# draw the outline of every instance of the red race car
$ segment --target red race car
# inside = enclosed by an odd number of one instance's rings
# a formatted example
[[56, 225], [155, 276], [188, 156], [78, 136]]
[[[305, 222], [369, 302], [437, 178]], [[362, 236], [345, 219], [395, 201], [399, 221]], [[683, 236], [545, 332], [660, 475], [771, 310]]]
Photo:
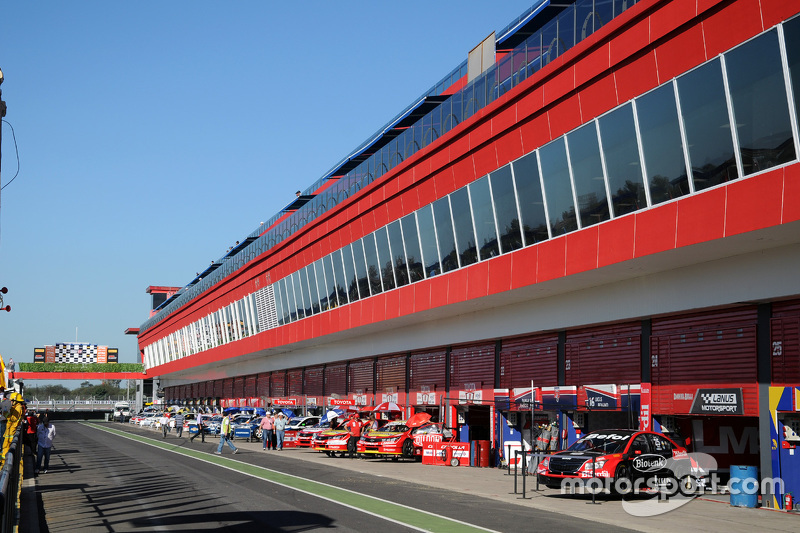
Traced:
[[331, 421], [323, 419], [315, 425], [301, 429], [297, 433], [295, 444], [295, 447], [302, 448], [313, 448], [312, 441], [313, 437], [318, 433], [322, 432], [331, 428]]
[[[539, 482], [550, 488], [572, 489], [584, 485], [593, 489], [606, 489], [619, 494], [639, 493], [645, 490], [655, 490], [666, 487], [668, 491], [682, 490], [692, 482], [691, 474], [697, 471], [697, 465], [689, 456], [686, 449], [664, 435], [656, 432], [619, 429], [611, 430], [593, 431], [572, 444], [568, 449], [542, 458], [537, 467]], [[598, 478], [602, 482], [594, 481], [590, 484], [588, 480]]]
[[422, 449], [425, 443], [436, 442], [453, 442], [455, 438], [451, 431], [444, 428], [442, 424], [429, 422], [431, 417], [428, 413], [417, 413], [405, 421], [394, 421], [390, 422], [378, 430], [364, 433], [358, 443], [357, 452], [359, 453], [392, 456], [395, 460], [400, 457], [411, 458], [422, 455]]

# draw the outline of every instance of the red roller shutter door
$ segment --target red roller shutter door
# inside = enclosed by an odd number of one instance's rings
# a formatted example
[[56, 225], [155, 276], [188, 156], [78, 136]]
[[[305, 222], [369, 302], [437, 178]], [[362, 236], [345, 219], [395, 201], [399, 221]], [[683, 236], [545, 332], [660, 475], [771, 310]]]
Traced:
[[223, 398], [233, 398], [234, 388], [234, 378], [225, 378], [223, 381]]
[[237, 398], [241, 398], [245, 396], [244, 391], [244, 387], [245, 381], [244, 376], [240, 376], [235, 378], [234, 379], [233, 396], [231, 397]]
[[651, 381], [654, 387], [653, 410], [657, 413], [674, 413], [671, 385], [711, 384], [753, 384], [743, 386], [745, 412], [757, 412], [757, 370], [756, 337], [757, 310], [754, 306], [727, 310], [653, 320], [651, 342]]
[[557, 376], [557, 356], [558, 338], [557, 334], [548, 334], [516, 338], [503, 340], [500, 355], [500, 387], [508, 389], [530, 387], [532, 380], [535, 386], [554, 386], [558, 385]]
[[788, 385], [800, 382], [800, 301], [794, 301], [774, 303], [772, 308], [773, 316], [771, 323], [771, 351], [772, 383], [777, 384], [783, 384]]
[[284, 370], [279, 372], [272, 372], [270, 379], [271, 396], [277, 398], [286, 397], [286, 388], [285, 384], [286, 380], [286, 374]]
[[257, 396], [256, 391], [256, 387], [257, 375], [250, 375], [245, 377], [245, 396], [249, 398]]
[[346, 365], [344, 362], [339, 364], [331, 365], [326, 366], [324, 371], [325, 387], [325, 395], [330, 395], [335, 394], [343, 396], [346, 395]]
[[446, 350], [442, 350], [419, 352], [411, 354], [410, 359], [410, 382], [409, 386], [411, 391], [421, 391], [423, 387], [430, 387], [430, 391], [444, 391], [446, 383]]
[[220, 398], [224, 397], [224, 380], [220, 379], [214, 381], [213, 390], [213, 397]]
[[379, 358], [376, 363], [377, 381], [377, 392], [382, 393], [392, 390], [396, 392], [405, 392], [406, 372], [406, 355], [396, 355]]
[[595, 384], [637, 384], [641, 382], [641, 327], [639, 323], [629, 323], [567, 332], [565, 351], [565, 386], [577, 386]]
[[349, 381], [348, 392], [354, 392], [358, 391], [374, 393], [373, 387], [374, 367], [374, 359], [369, 359], [359, 360], [350, 362], [348, 371], [349, 373], [348, 379]]
[[467, 346], [453, 347], [451, 353], [450, 386], [452, 390], [460, 390], [466, 388], [465, 385], [474, 385], [475, 389], [494, 388], [494, 364], [495, 342]]
[[271, 397], [270, 380], [270, 374], [266, 373], [260, 373], [257, 377], [257, 396], [262, 397]]
[[288, 396], [292, 397], [299, 396], [303, 394], [303, 369], [292, 369], [287, 372], [288, 380]]
[[305, 383], [305, 394], [308, 396], [323, 396], [323, 366], [317, 366], [315, 367], [309, 367], [305, 369], [304, 377]]

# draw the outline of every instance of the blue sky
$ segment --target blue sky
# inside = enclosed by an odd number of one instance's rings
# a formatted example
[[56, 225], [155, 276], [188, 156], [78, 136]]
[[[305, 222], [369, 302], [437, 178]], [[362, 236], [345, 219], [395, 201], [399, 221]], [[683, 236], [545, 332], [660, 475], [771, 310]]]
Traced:
[[184, 285], [231, 246], [291, 201], [296, 190], [305, 188], [467, 57], [467, 52], [493, 31], [500, 30], [532, 4], [533, 0], [493, 2], [462, 1], [438, 2], [214, 2], [202, 0], [193, 2], [4, 2], [0, 8], [0, 67], [4, 71], [3, 98], [9, 107], [6, 119], [15, 130], [20, 162], [18, 177], [14, 142], [8, 123], [2, 129], [2, 186], [0, 197], [0, 285], [10, 288], [5, 300], [13, 312], [0, 314], [0, 354], [17, 362], [33, 361], [33, 348], [77, 339], [119, 349], [121, 362], [138, 362], [136, 339], [122, 333], [128, 327], [137, 327], [149, 317], [148, 285]]

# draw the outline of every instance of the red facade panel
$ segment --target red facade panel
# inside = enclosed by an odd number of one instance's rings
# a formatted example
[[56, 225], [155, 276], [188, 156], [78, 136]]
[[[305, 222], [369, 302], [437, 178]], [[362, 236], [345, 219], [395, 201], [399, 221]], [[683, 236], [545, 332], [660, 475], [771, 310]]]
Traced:
[[270, 381], [271, 397], [282, 397], [286, 396], [286, 371], [281, 371], [279, 372], [273, 372], [270, 376]]
[[558, 384], [557, 360], [558, 340], [557, 334], [545, 334], [504, 340], [500, 352], [500, 387], [509, 389], [530, 386], [532, 381], [537, 386], [554, 386]]
[[348, 373], [348, 392], [360, 391], [365, 392], [373, 392], [374, 359], [370, 358], [350, 362]]
[[315, 367], [310, 367], [305, 369], [304, 376], [305, 385], [304, 386], [305, 395], [315, 396], [319, 396], [323, 395], [323, 386], [324, 382], [323, 377], [323, 366], [317, 366]]
[[387, 392], [388, 390], [401, 391], [405, 391], [406, 377], [406, 355], [397, 355], [378, 358], [376, 363], [377, 381], [377, 392]]
[[409, 388], [413, 391], [419, 391], [424, 386], [430, 387], [430, 390], [444, 390], [446, 385], [446, 351], [443, 349], [430, 351], [420, 352], [411, 354], [409, 362], [410, 368], [410, 379]]
[[474, 386], [477, 389], [494, 388], [494, 368], [495, 342], [456, 347], [451, 349], [450, 387], [457, 390]]
[[302, 368], [298, 369], [292, 369], [287, 372], [288, 390], [287, 396], [299, 396], [303, 394], [303, 369]]
[[565, 384], [577, 386], [591, 384], [636, 384], [641, 382], [641, 328], [639, 323], [629, 323], [572, 331], [567, 333], [565, 349]]
[[324, 370], [325, 395], [337, 394], [340, 395], [346, 395], [346, 363], [338, 363], [340, 364], [327, 365]]

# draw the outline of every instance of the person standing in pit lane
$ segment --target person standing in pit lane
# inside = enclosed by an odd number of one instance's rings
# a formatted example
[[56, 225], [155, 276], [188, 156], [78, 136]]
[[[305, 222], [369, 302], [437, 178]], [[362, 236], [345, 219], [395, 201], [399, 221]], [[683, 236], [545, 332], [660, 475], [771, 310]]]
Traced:
[[234, 446], [230, 439], [231, 425], [230, 416], [229, 414], [224, 416], [220, 425], [220, 437], [219, 444], [217, 450], [213, 453], [218, 454], [222, 454], [222, 450], [225, 443], [232, 449], [234, 454], [237, 454], [239, 450], [236, 446]]
[[177, 412], [173, 419], [174, 419], [176, 431], [176, 435], [179, 439], [182, 435], [183, 427], [185, 421], [185, 417], [182, 411]]
[[201, 442], [205, 442], [204, 438], [205, 434], [204, 415], [198, 412], [197, 417], [197, 422], [198, 432], [191, 436], [189, 440], [192, 442], [196, 437], [200, 436]]
[[345, 425], [349, 431], [349, 437], [347, 445], [347, 449], [349, 453], [349, 458], [353, 459], [357, 448], [357, 444], [361, 434], [362, 423], [356, 414], [352, 414]]
[[265, 451], [273, 448], [273, 442], [274, 420], [272, 413], [267, 413], [262, 419], [260, 425], [262, 432], [262, 440], [263, 450]]
[[276, 435], [276, 446], [277, 450], [283, 450], [283, 444], [285, 431], [287, 420], [285, 416], [282, 412], [279, 412], [277, 419], [275, 420], [274, 427]]

